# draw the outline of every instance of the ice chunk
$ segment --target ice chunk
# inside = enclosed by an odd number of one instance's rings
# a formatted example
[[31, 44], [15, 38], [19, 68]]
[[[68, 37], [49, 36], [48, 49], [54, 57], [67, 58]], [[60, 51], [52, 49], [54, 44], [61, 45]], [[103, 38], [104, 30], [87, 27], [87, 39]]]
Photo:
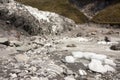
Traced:
[[74, 63], [75, 62], [75, 58], [72, 56], [66, 56], [65, 59], [67, 63]]
[[107, 59], [107, 56], [102, 54], [95, 54], [91, 56], [91, 59], [95, 59], [103, 61], [103, 60]]
[[107, 71], [115, 72], [115, 69], [112, 67], [108, 65], [106, 65], [104, 66]]
[[89, 69], [96, 72], [103, 73], [107, 72], [107, 69], [103, 66], [101, 61], [95, 59], [91, 59], [93, 60], [88, 64]]
[[80, 37], [79, 40], [81, 42], [85, 42], [90, 41], [86, 38]]
[[79, 73], [79, 74], [83, 76], [87, 75], [86, 71], [85, 70], [81, 70], [80, 68]]
[[73, 57], [78, 58], [83, 58], [83, 52], [77, 51], [79, 52], [72, 52]]
[[117, 66], [116, 65], [113, 60], [107, 59], [104, 60], [105, 64], [113, 66]]
[[97, 54], [90, 52], [84, 52], [84, 55], [83, 55], [85, 59], [91, 59], [92, 57], [93, 56]]

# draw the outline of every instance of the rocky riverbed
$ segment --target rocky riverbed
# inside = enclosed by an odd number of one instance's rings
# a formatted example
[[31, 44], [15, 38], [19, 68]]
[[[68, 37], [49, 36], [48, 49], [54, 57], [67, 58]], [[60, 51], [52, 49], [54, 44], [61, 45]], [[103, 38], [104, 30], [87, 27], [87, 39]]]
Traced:
[[[119, 72], [120, 66], [119, 62], [120, 64], [119, 55], [120, 51], [119, 50], [115, 51], [110, 49], [110, 46], [114, 44], [114, 45], [119, 43], [120, 38], [116, 37], [117, 38], [111, 37], [111, 38], [110, 42], [105, 42], [104, 38], [100, 40], [99, 38], [92, 37], [88, 37], [80, 36], [82, 37], [62, 36], [51, 37], [47, 36], [29, 36], [21, 35], [20, 39], [11, 35], [10, 33], [9, 37], [1, 36], [0, 39], [0, 55], [1, 53], [0, 60], [0, 79], [3, 80], [82, 80], [119, 80], [120, 70]], [[73, 35], [73, 33], [71, 34], [68, 35]], [[98, 35], [98, 33], [95, 34]]]

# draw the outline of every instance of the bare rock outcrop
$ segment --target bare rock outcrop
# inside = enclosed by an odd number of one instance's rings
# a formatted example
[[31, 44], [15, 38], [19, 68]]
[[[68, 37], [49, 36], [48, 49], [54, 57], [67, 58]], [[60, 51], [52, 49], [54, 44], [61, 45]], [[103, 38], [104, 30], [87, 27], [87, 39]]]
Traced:
[[65, 31], [70, 30], [76, 26], [76, 25], [73, 20], [66, 18], [55, 13], [47, 12], [43, 11], [39, 11], [38, 9], [30, 7], [31, 6], [26, 6], [17, 2], [16, 2], [12, 0], [1, 0], [0, 5], [0, 19], [5, 20], [11, 24], [15, 25], [15, 27], [19, 27], [23, 29], [28, 32], [28, 33], [33, 35], [36, 34], [58, 34]]

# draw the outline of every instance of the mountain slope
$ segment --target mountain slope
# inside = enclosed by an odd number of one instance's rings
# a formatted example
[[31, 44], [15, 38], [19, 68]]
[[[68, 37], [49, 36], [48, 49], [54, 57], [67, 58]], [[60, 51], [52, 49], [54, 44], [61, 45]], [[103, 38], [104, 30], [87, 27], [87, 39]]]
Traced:
[[103, 10], [98, 13], [98, 14], [93, 17], [92, 21], [99, 23], [103, 23], [114, 24], [120, 24], [120, 3], [110, 6]]
[[46, 11], [55, 12], [59, 14], [67, 17], [74, 20], [76, 23], [83, 23], [87, 22], [87, 17], [77, 9], [70, 4], [68, 0], [15, 0], [17, 1], [27, 5], [31, 5], [30, 6], [38, 8], [40, 10]]

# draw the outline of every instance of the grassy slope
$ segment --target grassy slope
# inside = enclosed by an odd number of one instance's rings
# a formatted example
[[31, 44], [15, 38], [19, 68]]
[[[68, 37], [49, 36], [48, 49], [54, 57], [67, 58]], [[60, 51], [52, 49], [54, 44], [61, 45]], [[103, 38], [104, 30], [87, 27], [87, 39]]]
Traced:
[[95, 17], [91, 20], [98, 23], [103, 23], [116, 24], [120, 24], [120, 3], [116, 4], [113, 4], [115, 5], [110, 6], [107, 8], [101, 11], [95, 16], [93, 16]]
[[69, 0], [15, 0], [22, 3], [28, 5], [32, 6], [44, 11], [48, 11], [55, 12], [59, 14], [67, 17], [72, 19], [77, 23], [84, 23], [88, 21], [87, 17], [82, 13], [74, 7], [73, 8], [73, 4], [72, 6], [68, 1]]

